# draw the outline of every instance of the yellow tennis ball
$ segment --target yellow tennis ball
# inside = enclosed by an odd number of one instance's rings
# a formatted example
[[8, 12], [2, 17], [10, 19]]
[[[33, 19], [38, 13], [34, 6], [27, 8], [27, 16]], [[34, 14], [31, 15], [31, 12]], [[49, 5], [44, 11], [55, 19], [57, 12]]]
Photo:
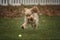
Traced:
[[22, 35], [20, 34], [17, 36], [22, 37]]

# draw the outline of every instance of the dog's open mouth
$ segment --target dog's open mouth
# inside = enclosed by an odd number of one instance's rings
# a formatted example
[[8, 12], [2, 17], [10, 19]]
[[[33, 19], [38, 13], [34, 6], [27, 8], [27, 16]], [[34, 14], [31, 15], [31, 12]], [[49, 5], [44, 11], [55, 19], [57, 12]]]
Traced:
[[33, 22], [33, 18], [29, 18], [31, 19], [28, 19], [28, 23], [32, 23]]
[[33, 18], [30, 18], [30, 21], [33, 21]]

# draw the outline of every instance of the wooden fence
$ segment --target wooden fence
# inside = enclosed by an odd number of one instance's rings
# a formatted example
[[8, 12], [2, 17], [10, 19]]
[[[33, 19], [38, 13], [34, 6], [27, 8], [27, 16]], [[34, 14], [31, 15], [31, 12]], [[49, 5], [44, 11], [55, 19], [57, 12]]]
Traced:
[[29, 5], [39, 5], [37, 4], [44, 5], [60, 5], [60, 0], [0, 0], [0, 5], [22, 5], [20, 4]]

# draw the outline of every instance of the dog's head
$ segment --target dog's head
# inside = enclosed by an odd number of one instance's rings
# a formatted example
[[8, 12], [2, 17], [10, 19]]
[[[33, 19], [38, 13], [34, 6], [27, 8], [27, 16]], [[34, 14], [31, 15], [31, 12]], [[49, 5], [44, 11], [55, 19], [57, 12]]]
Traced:
[[31, 19], [29, 18], [33, 19], [33, 14], [36, 13], [37, 13], [38, 15], [39, 11], [38, 7], [35, 6], [31, 8], [24, 8], [24, 10], [22, 11], [28, 20], [29, 19]]

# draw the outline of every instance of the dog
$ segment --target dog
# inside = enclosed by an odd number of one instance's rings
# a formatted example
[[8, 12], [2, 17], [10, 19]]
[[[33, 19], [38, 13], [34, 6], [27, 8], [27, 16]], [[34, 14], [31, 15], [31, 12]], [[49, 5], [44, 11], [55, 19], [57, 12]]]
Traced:
[[35, 6], [31, 8], [23, 8], [25, 9], [21, 12], [24, 13], [24, 22], [21, 26], [22, 29], [25, 29], [28, 23], [29, 24], [34, 28], [34, 29], [38, 27], [39, 18], [38, 14], [39, 16], [39, 11], [38, 7]]

